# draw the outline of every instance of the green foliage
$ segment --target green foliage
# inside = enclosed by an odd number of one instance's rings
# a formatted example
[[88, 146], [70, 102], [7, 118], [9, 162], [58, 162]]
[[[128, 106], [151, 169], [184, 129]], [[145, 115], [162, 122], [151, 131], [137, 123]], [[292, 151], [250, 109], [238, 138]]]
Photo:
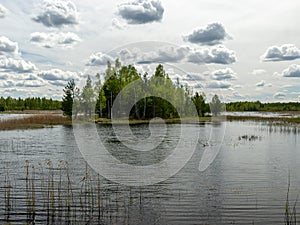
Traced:
[[18, 99], [10, 97], [5, 98], [1, 96], [0, 101], [0, 112], [15, 110], [19, 111], [28, 110], [56, 110], [61, 109], [61, 101], [51, 99], [36, 97], [32, 97], [23, 99], [19, 98]]
[[72, 115], [73, 102], [75, 94], [75, 83], [73, 79], [69, 81], [67, 85], [63, 90], [64, 91], [64, 95], [62, 101], [62, 108], [64, 115], [71, 117]]
[[222, 104], [218, 96], [219, 95], [214, 95], [210, 104], [210, 107], [212, 115], [217, 116], [218, 114], [219, 116], [222, 110]]
[[261, 103], [260, 101], [252, 102], [244, 101], [246, 102], [236, 102], [226, 103], [226, 110], [229, 111], [274, 111], [272, 112], [279, 111], [300, 111], [300, 104], [299, 102], [279, 103], [281, 102], [271, 103]]

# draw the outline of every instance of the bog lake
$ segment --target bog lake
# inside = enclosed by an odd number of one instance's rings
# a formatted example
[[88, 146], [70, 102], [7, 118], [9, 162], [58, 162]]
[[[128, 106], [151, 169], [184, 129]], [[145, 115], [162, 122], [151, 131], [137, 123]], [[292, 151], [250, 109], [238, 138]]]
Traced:
[[[0, 203], [0, 223], [21, 224], [170, 224], [283, 224], [289, 179], [290, 181], [289, 202], [293, 205], [300, 190], [300, 128], [292, 125], [275, 125], [262, 121], [229, 121], [216, 124], [208, 121], [197, 124], [167, 124], [167, 132], [160, 145], [153, 151], [136, 153], [126, 149], [116, 137], [110, 125], [97, 125], [99, 136], [111, 154], [120, 160], [133, 165], [149, 164], [161, 161], [169, 155], [178, 142], [180, 132], [191, 135], [196, 129], [200, 132], [195, 151], [186, 165], [175, 175], [160, 183], [139, 187], [130, 187], [110, 181], [89, 168], [77, 146], [72, 127], [59, 125], [51, 128], [24, 130], [0, 131]], [[198, 170], [200, 160], [205, 149], [211, 130], [223, 132], [220, 151], [210, 166], [204, 172]], [[131, 125], [132, 132], [140, 137], [149, 135], [148, 125]], [[75, 196], [70, 205], [70, 189]], [[0, 118], [19, 116], [2, 114]], [[46, 202], [51, 199], [51, 206]], [[187, 138], [186, 142], [194, 141]], [[210, 144], [215, 144], [213, 138]]]

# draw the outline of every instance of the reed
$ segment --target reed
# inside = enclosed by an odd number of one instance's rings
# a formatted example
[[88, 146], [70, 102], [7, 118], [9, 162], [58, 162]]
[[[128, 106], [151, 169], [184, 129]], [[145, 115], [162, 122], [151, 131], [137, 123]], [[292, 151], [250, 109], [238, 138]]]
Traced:
[[41, 115], [26, 116], [26, 117], [10, 119], [2, 120], [0, 120], [0, 130], [5, 130], [24, 129], [42, 128], [56, 125], [69, 125], [73, 122], [68, 118], [60, 115], [52, 114], [39, 114]]

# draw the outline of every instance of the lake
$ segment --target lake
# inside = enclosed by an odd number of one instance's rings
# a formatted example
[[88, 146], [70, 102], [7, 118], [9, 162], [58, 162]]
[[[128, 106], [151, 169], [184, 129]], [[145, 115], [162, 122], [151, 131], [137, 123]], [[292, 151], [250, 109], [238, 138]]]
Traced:
[[[177, 144], [180, 133], [191, 134], [200, 131], [199, 139], [194, 153], [189, 161], [178, 173], [164, 181], [152, 185], [137, 187], [130, 187], [110, 181], [101, 176], [99, 177], [101, 185], [99, 204], [99, 213], [89, 211], [89, 204], [96, 207], [96, 198], [91, 197], [89, 202], [90, 193], [96, 193], [98, 178], [96, 172], [91, 170], [87, 173], [86, 164], [76, 144], [72, 128], [68, 126], [56, 126], [52, 128], [18, 131], [0, 131], [0, 144], [1, 158], [0, 173], [1, 187], [0, 200], [1, 204], [0, 213], [1, 224], [8, 221], [12, 224], [22, 224], [29, 220], [28, 205], [32, 204], [28, 199], [28, 194], [35, 199], [34, 210], [35, 224], [59, 224], [67, 217], [70, 224], [99, 224], [215, 224], [284, 224], [284, 213], [289, 180], [290, 176], [290, 204], [293, 205], [300, 190], [300, 127], [273, 126], [265, 122], [243, 122], [234, 121], [215, 124], [210, 122], [184, 125], [174, 124], [167, 125], [167, 133], [161, 144], [155, 150], [148, 152], [129, 151], [116, 137], [111, 126], [97, 125], [97, 130], [103, 143], [110, 153], [121, 161], [133, 165], [146, 165], [160, 162], [170, 155]], [[219, 153], [210, 166], [203, 173], [198, 170], [200, 160], [207, 146], [207, 142], [212, 130], [222, 132], [226, 125], [224, 139]], [[71, 179], [73, 194], [79, 193], [74, 205], [74, 218], [70, 219], [64, 211], [58, 209], [67, 205], [67, 198], [61, 197], [69, 191], [65, 167], [61, 175], [64, 161], [68, 162], [68, 171]], [[49, 220], [49, 205], [45, 204], [45, 199], [51, 197], [50, 187], [58, 191], [55, 199], [56, 211], [52, 211], [52, 220]], [[148, 125], [135, 125], [130, 128], [137, 137], [149, 137]], [[87, 191], [87, 184], [94, 187], [94, 192]], [[210, 145], [218, 144], [212, 137]], [[36, 190], [34, 197], [31, 190]], [[187, 138], [186, 143], [193, 141]], [[27, 174], [26, 169], [33, 172]], [[34, 187], [30, 186], [34, 179]], [[9, 194], [11, 200], [6, 200]], [[91, 183], [84, 182], [89, 179]], [[48, 172], [46, 176], [41, 174]]]

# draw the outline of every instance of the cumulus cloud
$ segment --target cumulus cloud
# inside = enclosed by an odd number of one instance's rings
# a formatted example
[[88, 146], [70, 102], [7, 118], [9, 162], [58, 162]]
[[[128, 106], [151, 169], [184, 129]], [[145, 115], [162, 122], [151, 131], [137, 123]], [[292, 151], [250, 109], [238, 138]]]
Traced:
[[213, 72], [212, 73], [212, 79], [217, 80], [229, 80], [236, 79], [236, 73], [230, 68], [226, 68], [224, 69], [220, 69]]
[[20, 87], [41, 87], [46, 85], [46, 82], [42, 81], [44, 80], [39, 80], [40, 79], [36, 80], [28, 80], [20, 81], [15, 83], [15, 86]]
[[281, 75], [284, 77], [295, 77], [300, 78], [300, 65], [292, 64], [294, 65], [291, 65], [286, 69], [282, 71]]
[[204, 63], [210, 64], [214, 63], [215, 64], [231, 64], [237, 61], [234, 51], [230, 50], [225, 47], [221, 45], [210, 48], [208, 48], [196, 49], [191, 52], [188, 57], [188, 61], [197, 64], [206, 64]]
[[4, 18], [6, 15], [8, 11], [1, 3], [0, 5], [0, 18]]
[[64, 87], [66, 86], [66, 82], [64, 81], [57, 80], [53, 81], [48, 81], [49, 83], [55, 86]]
[[54, 32], [49, 33], [39, 32], [35, 32], [31, 34], [31, 38], [30, 41], [35, 44], [46, 48], [50, 48], [58, 46], [59, 47], [64, 47], [68, 48], [72, 47], [76, 44], [82, 40], [74, 33], [70, 32], [65, 33], [61, 32], [56, 33]]
[[261, 57], [263, 61], [285, 61], [294, 60], [300, 58], [300, 51], [295, 45], [291, 44], [284, 44], [286, 45], [278, 46], [273, 46], [269, 47], [262, 57]]
[[11, 40], [4, 36], [0, 36], [0, 55], [18, 55], [19, 53], [18, 43], [16, 42], [11, 41]]
[[186, 77], [183, 78], [183, 80], [188, 81], [204, 81], [205, 79], [202, 75], [198, 74], [190, 73], [191, 74], [187, 74]]
[[121, 4], [118, 7], [118, 15], [119, 15], [130, 24], [143, 24], [155, 22], [159, 22], [161, 21], [163, 17], [164, 9], [160, 1], [156, 0], [137, 0], [135, 1], [129, 2]]
[[5, 88], [9, 88], [15, 86], [14, 82], [11, 80], [0, 80], [0, 87]]
[[198, 28], [196, 29], [191, 33], [183, 36], [184, 41], [185, 41], [198, 44], [207, 45], [214, 45], [222, 43], [222, 42], [228, 38], [229, 38], [229, 35], [227, 34], [223, 25], [219, 23], [213, 23], [208, 25], [204, 28]]
[[78, 79], [78, 74], [75, 72], [67, 71], [63, 71], [59, 69], [50, 69], [52, 70], [47, 70], [38, 72], [37, 75], [39, 77], [45, 80], [52, 81], [67, 81], [73, 79], [75, 80]]
[[286, 94], [282, 92], [279, 92], [275, 93], [273, 97], [277, 99], [285, 99], [286, 98]]
[[266, 70], [262, 69], [255, 69], [250, 73], [253, 75], [261, 75], [266, 73]]
[[74, 3], [68, 0], [45, 0], [40, 8], [40, 12], [36, 16], [32, 18], [35, 22], [41, 23], [47, 27], [60, 27], [70, 25], [78, 24], [78, 16], [77, 9]]
[[158, 51], [154, 51], [147, 53], [143, 53], [140, 55], [139, 56], [138, 63], [140, 64], [159, 63], [164, 63], [168, 62], [171, 63], [175, 63], [180, 61], [184, 59], [190, 50], [188, 47], [164, 47], [157, 50]]
[[10, 71], [20, 73], [26, 73], [31, 72], [37, 69], [35, 65], [29, 61], [26, 61], [22, 59], [18, 59], [3, 57], [1, 57], [0, 60], [0, 68], [5, 71]]
[[113, 62], [114, 60], [113, 58], [101, 52], [97, 52], [97, 53], [92, 54], [89, 59], [87, 63], [85, 64], [88, 66], [100, 66], [107, 65], [107, 62]]
[[0, 80], [7, 80], [8, 79], [8, 75], [4, 74], [0, 74]]
[[231, 83], [230, 83], [226, 81], [213, 81], [209, 82], [206, 86], [207, 88], [216, 89], [227, 89], [231, 87], [232, 86]]
[[113, 18], [112, 21], [112, 27], [120, 30], [124, 29], [126, 26], [127, 25], [116, 18]]
[[263, 80], [259, 81], [261, 82], [256, 83], [256, 86], [259, 87], [264, 87], [266, 84], [267, 83]]

